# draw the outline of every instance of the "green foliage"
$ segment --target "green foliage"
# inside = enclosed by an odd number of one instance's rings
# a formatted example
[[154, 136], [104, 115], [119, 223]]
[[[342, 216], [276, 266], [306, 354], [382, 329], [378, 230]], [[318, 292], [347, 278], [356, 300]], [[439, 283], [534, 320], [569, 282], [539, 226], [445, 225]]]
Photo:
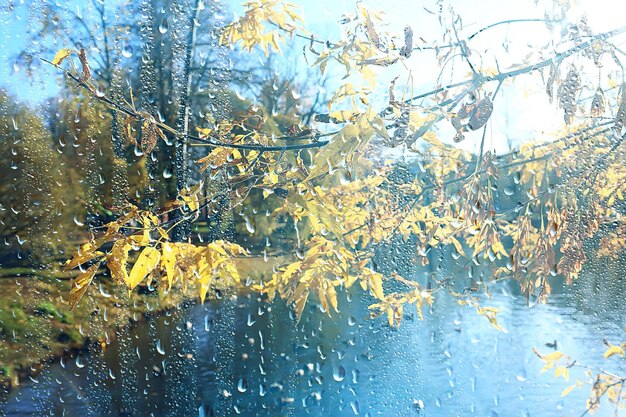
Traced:
[[0, 309], [0, 328], [3, 339], [8, 340], [12, 338], [14, 334], [22, 332], [28, 319], [28, 315], [27, 314], [19, 303], [3, 303], [2, 309]]

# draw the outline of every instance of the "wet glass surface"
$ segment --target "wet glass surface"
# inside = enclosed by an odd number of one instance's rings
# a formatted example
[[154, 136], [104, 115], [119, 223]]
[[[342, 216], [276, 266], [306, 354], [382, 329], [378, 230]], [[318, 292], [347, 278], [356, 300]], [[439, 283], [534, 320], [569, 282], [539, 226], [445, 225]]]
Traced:
[[[622, 335], [626, 307], [619, 301], [626, 287], [619, 277], [606, 284], [590, 274], [584, 285], [576, 285], [564, 294], [554, 294], [546, 305], [527, 306], [526, 298], [515, 293], [512, 286], [503, 283], [492, 290], [492, 305], [502, 308], [501, 322], [509, 333], [498, 332], [475, 312], [441, 297], [422, 322], [407, 310], [402, 327], [391, 329], [384, 320], [370, 320], [358, 295], [340, 301], [340, 313], [330, 318], [313, 305], [299, 325], [281, 301], [270, 304], [243, 296], [217, 304], [196, 305], [137, 324], [122, 332], [102, 351], [92, 351], [58, 361], [28, 383], [11, 393], [1, 407], [8, 415], [103, 416], [245, 415], [250, 416], [300, 415], [439, 416], [462, 415], [493, 416], [569, 416], [569, 410], [582, 410], [588, 394], [587, 385], [561, 399], [560, 392], [571, 383], [551, 377], [552, 371], [540, 374], [543, 363], [531, 352], [533, 347], [548, 353], [552, 344], [589, 366], [602, 366], [603, 337], [617, 339]], [[612, 417], [614, 410], [606, 405], [595, 415]], [[572, 369], [571, 380], [583, 373]], [[605, 296], [615, 301], [603, 302]]]
[[277, 0], [66, 0], [0, 1], [0, 202], [0, 416], [516, 416], [558, 417], [575, 415], [626, 416], [626, 283], [626, 51], [626, 32], [618, 0], [530, 0], [518, 2], [450, 0], [344, 0], [295, 1], [294, 7]]

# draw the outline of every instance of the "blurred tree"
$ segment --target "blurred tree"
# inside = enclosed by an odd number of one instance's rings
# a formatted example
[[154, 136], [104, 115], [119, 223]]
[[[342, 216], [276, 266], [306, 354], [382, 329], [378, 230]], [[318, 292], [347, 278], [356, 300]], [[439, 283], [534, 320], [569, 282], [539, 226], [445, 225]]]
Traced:
[[70, 203], [80, 190], [68, 175], [64, 160], [55, 149], [55, 144], [42, 119], [35, 114], [33, 110], [18, 102], [4, 91], [0, 89], [0, 146], [5, 157], [0, 163], [0, 234], [2, 241], [0, 248], [0, 266], [41, 264], [50, 256], [70, 246], [69, 238], [78, 236], [80, 229], [80, 221], [74, 222], [73, 217], [80, 219], [82, 211]]

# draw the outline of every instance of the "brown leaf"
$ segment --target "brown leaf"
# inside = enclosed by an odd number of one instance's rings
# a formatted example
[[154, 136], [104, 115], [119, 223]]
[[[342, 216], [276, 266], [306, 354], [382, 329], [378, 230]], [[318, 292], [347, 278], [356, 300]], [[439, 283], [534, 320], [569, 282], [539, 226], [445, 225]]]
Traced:
[[85, 293], [89, 285], [92, 281], [100, 266], [101, 262], [97, 262], [97, 263], [88, 268], [85, 272], [82, 273], [73, 281], [72, 286], [70, 293], [70, 310], [72, 310]]
[[77, 251], [72, 259], [67, 261], [66, 265], [64, 265], [64, 269], [67, 270], [73, 269], [79, 265], [94, 259], [105, 254], [96, 250], [100, 245], [102, 243], [91, 241], [80, 246], [79, 250]]
[[132, 122], [133, 122], [135, 118], [131, 115], [127, 115], [124, 122], [124, 130], [125, 136], [128, 142], [133, 145], [136, 145], [136, 140], [133, 134], [132, 129]]
[[112, 278], [117, 282], [121, 283], [128, 281], [128, 273], [126, 267], [128, 259], [128, 254], [132, 246], [126, 239], [120, 239], [115, 242], [111, 251], [107, 257], [107, 265], [111, 273]]
[[83, 81], [88, 81], [91, 77], [91, 73], [89, 68], [87, 59], [86, 54], [84, 48], [81, 48], [80, 51], [79, 57], [82, 67], [82, 77]]

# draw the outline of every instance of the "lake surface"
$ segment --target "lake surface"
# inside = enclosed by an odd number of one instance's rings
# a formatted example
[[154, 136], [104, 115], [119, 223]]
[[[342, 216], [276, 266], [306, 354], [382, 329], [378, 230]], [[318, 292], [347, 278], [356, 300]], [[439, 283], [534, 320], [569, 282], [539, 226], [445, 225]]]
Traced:
[[[552, 372], [539, 373], [543, 364], [532, 352], [533, 346], [546, 353], [552, 350], [544, 344], [557, 340], [558, 348], [581, 363], [625, 373], [624, 359], [603, 360], [603, 337], [616, 344], [624, 339], [626, 321], [625, 284], [621, 277], [607, 279], [599, 272], [564, 290], [557, 288], [547, 305], [527, 306], [526, 299], [515, 292], [513, 284], [496, 284], [487, 305], [501, 308], [500, 321], [509, 333], [498, 332], [472, 310], [442, 296], [421, 322], [409, 309], [400, 329], [389, 329], [385, 318], [368, 319], [367, 301], [359, 293], [340, 301], [341, 312], [329, 318], [311, 303], [298, 325], [281, 300], [270, 304], [246, 297], [188, 307], [121, 331], [103, 352], [86, 352], [74, 358], [56, 361], [31, 382], [13, 391], [0, 405], [0, 411], [9, 416], [49, 415], [54, 416], [356, 416], [580, 416], [590, 389], [587, 385], [562, 399], [560, 393], [583, 373], [572, 368], [570, 382], [552, 377]], [[605, 402], [596, 416], [614, 416], [615, 410]]]

